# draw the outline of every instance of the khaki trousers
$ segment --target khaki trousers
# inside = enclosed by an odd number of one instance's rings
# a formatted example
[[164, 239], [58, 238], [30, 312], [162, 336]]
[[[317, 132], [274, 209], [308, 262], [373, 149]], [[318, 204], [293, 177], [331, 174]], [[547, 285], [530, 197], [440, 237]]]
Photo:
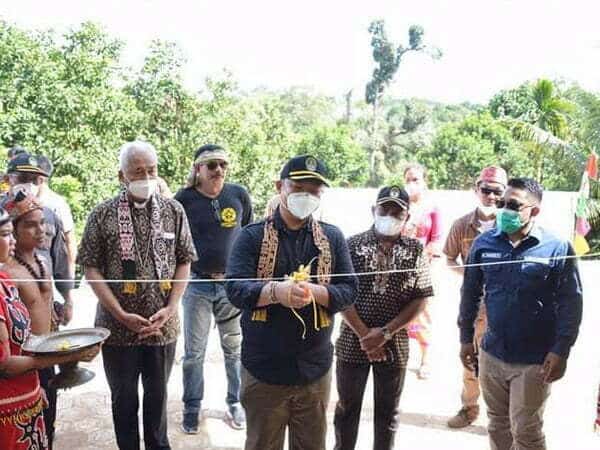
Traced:
[[247, 426], [247, 432], [245, 450], [283, 450], [286, 427], [289, 432], [289, 450], [325, 450], [326, 432], [326, 412], [329, 400], [331, 380], [331, 370], [325, 375], [309, 385], [288, 386], [267, 384], [257, 380], [242, 366], [241, 375], [241, 402], [246, 412]]
[[[463, 367], [463, 388], [461, 398], [463, 407], [466, 408], [477, 406], [480, 395], [480, 387], [479, 380], [476, 376], [474, 371], [469, 370]], [[474, 344], [478, 353], [481, 346], [481, 341], [487, 327], [487, 318], [485, 308], [485, 306], [482, 302], [475, 323]]]
[[508, 364], [483, 351], [480, 355], [480, 379], [483, 396], [487, 406], [489, 422], [488, 431], [492, 450], [546, 450], [545, 437], [542, 430], [544, 406], [550, 392], [550, 385], [543, 383], [538, 376], [541, 365]]

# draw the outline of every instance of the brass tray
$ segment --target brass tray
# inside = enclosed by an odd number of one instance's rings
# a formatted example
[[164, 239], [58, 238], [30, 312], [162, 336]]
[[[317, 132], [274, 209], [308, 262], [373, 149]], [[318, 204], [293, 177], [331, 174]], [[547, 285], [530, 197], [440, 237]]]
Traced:
[[[110, 331], [105, 328], [98, 327], [96, 328], [84, 328], [58, 331], [39, 336], [35, 335], [31, 335], [22, 346], [22, 350], [26, 352], [38, 355], [63, 355], [78, 351], [101, 343], [107, 339], [110, 335]], [[50, 387], [58, 389], [68, 389], [85, 383], [94, 378], [95, 374], [91, 371], [82, 367], [78, 367], [77, 362], [59, 365], [59, 371], [52, 379], [49, 383]]]
[[110, 335], [110, 331], [105, 328], [97, 327], [99, 328], [84, 328], [58, 331], [49, 333], [44, 335], [31, 335], [22, 346], [22, 350], [26, 352], [43, 355], [56, 354], [64, 354], [74, 352], [100, 343], [106, 340]]

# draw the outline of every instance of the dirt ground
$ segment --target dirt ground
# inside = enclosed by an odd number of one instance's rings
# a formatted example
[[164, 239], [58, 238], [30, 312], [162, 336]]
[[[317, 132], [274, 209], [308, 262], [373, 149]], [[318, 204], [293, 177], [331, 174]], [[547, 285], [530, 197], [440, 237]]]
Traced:
[[[439, 293], [434, 305], [434, 340], [432, 348], [433, 371], [430, 380], [421, 381], [416, 378], [415, 369], [417, 365], [418, 348], [411, 346], [411, 361], [401, 402], [401, 423], [396, 440], [396, 449], [479, 450], [489, 448], [485, 428], [487, 421], [484, 408], [476, 424], [460, 431], [447, 429], [445, 422], [460, 408], [461, 371], [458, 356], [458, 332], [456, 325], [459, 281], [454, 274], [443, 272], [441, 278]], [[572, 352], [566, 377], [554, 385], [545, 416], [545, 427], [549, 449], [568, 450], [590, 450], [600, 448], [600, 437], [592, 432], [600, 370], [598, 346], [600, 308], [593, 279], [600, 273], [600, 262], [582, 262], [581, 268], [585, 291], [584, 318], [579, 339]], [[180, 431], [182, 380], [180, 360], [175, 366], [169, 384], [169, 435], [173, 449], [243, 449], [245, 432], [232, 430], [222, 419], [225, 408], [225, 374], [216, 329], [211, 335], [205, 368], [206, 390], [204, 405], [206, 418], [202, 423], [200, 433], [194, 436], [185, 435]], [[88, 384], [59, 394], [56, 450], [101, 450], [116, 449], [112, 424], [109, 390], [104, 377], [101, 360], [99, 358], [87, 366], [96, 372], [96, 378]], [[72, 327], [91, 326], [97, 301], [87, 286], [77, 291], [76, 314]], [[365, 395], [357, 449], [372, 449], [372, 417], [373, 411], [372, 390], [370, 386]], [[337, 395], [333, 387], [329, 411], [328, 448], [333, 448], [332, 418]], [[178, 360], [182, 354], [180, 338], [178, 353]]]

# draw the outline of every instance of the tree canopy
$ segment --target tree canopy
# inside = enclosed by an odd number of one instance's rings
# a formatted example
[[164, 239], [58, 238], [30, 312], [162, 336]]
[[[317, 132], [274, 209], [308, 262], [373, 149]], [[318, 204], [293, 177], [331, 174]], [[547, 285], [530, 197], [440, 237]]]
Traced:
[[[482, 166], [499, 163], [512, 175], [530, 175], [541, 179], [547, 189], [577, 189], [586, 157], [600, 142], [597, 124], [600, 117], [600, 96], [575, 84], [548, 80], [533, 80], [497, 93], [486, 105], [449, 105], [416, 98], [393, 98], [385, 89], [398, 69], [402, 55], [408, 51], [434, 51], [424, 45], [422, 27], [410, 27], [407, 44], [396, 46], [388, 40], [383, 22], [374, 22], [369, 29], [376, 68], [364, 99], [352, 100], [351, 93], [334, 98], [307, 87], [242, 91], [234, 74], [227, 72], [205, 80], [200, 91], [191, 91], [181, 80], [186, 57], [175, 43], [157, 40], [150, 45], [141, 68], [125, 67], [121, 61], [124, 43], [112, 37], [99, 24], [86, 23], [62, 35], [24, 30], [0, 21], [0, 141], [5, 148], [17, 144], [36, 154], [46, 154], [55, 164], [52, 187], [67, 196], [80, 228], [90, 210], [100, 201], [118, 192], [118, 148], [126, 141], [143, 138], [155, 145], [160, 155], [159, 171], [174, 192], [184, 184], [196, 147], [211, 142], [228, 147], [232, 158], [229, 180], [246, 185], [259, 209], [274, 192], [273, 184], [284, 161], [294, 154], [310, 153], [323, 159], [329, 168], [332, 185], [359, 187], [399, 180], [404, 164], [416, 160], [428, 166], [432, 187], [450, 189], [469, 188]], [[373, 99], [377, 104], [380, 120], [373, 127]]]

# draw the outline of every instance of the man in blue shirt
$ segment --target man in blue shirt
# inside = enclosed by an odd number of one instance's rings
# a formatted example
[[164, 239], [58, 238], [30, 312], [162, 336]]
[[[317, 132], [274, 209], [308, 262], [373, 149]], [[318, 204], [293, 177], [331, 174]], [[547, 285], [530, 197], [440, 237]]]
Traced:
[[[338, 227], [314, 220], [312, 214], [318, 207], [323, 188], [327, 184], [324, 164], [312, 156], [304, 155], [290, 159], [283, 168], [277, 186], [282, 200], [274, 213], [264, 221], [244, 227], [234, 245], [227, 266], [226, 291], [233, 304], [242, 310], [242, 376], [241, 401], [247, 415], [246, 450], [283, 450], [286, 427], [289, 429], [289, 449], [294, 450], [325, 450], [326, 414], [329, 399], [333, 350], [331, 339], [334, 313], [344, 310], [353, 303], [357, 288], [347, 243]], [[300, 271], [304, 276], [283, 279]], [[304, 273], [300, 266], [308, 267]]]
[[[542, 429], [544, 405], [550, 392], [550, 383], [559, 380], [564, 375], [570, 350], [577, 337], [582, 311], [582, 288], [573, 250], [568, 242], [559, 239], [536, 225], [534, 220], [540, 211], [543, 189], [537, 181], [527, 178], [514, 178], [509, 181], [504, 198], [498, 203], [497, 228], [484, 233], [476, 239], [471, 249], [465, 270], [459, 318], [462, 363], [467, 369], [476, 370], [479, 363], [481, 386], [489, 417], [488, 431], [492, 450], [546, 450], [545, 439]], [[478, 361], [473, 344], [474, 324], [482, 295], [487, 309], [488, 324]]]

